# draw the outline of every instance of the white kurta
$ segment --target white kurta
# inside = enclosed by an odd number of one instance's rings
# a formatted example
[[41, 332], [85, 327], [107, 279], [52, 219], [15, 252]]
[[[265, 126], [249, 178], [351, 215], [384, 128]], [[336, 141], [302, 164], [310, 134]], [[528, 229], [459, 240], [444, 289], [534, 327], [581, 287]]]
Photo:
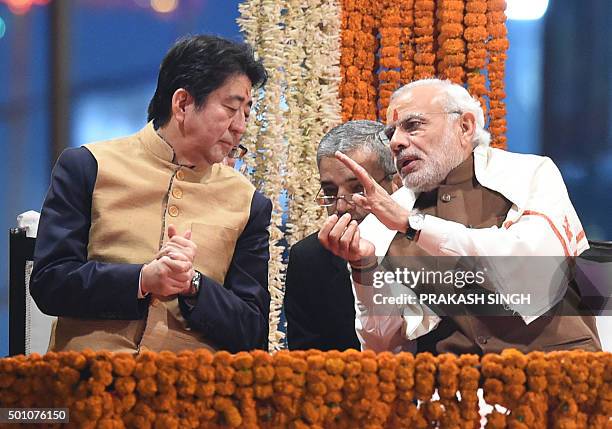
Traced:
[[[476, 178], [481, 185], [502, 194], [513, 204], [500, 228], [471, 229], [459, 223], [428, 215], [427, 214], [417, 244], [432, 256], [543, 256], [559, 258], [542, 258], [546, 263], [558, 265], [560, 260], [579, 255], [589, 247], [583, 228], [571, 202], [560, 172], [551, 159], [547, 157], [514, 153], [479, 145], [474, 151], [474, 165]], [[416, 347], [416, 339], [436, 328], [441, 319], [427, 306], [416, 304], [403, 304], [385, 308], [385, 315], [374, 315], [372, 297], [375, 293], [390, 296], [409, 293], [410, 289], [399, 283], [386, 283], [379, 288], [352, 282], [356, 305], [356, 331], [364, 349], [379, 351], [413, 351]], [[495, 264], [493, 259], [484, 259], [493, 265], [487, 267], [496, 290], [501, 293], [530, 293], [531, 301], [528, 309], [519, 305], [510, 307], [528, 324], [550, 309], [563, 297], [567, 282], [559, 278], [559, 270], [545, 267], [537, 272], [525, 272], [517, 257], [514, 263]], [[361, 237], [373, 242], [378, 258], [384, 257], [397, 231], [389, 230], [373, 215], [368, 215], [359, 226]], [[392, 195], [393, 199], [409, 211], [413, 208], [417, 195], [407, 188], [401, 188]], [[537, 290], [533, 290], [532, 284], [538, 284]]]

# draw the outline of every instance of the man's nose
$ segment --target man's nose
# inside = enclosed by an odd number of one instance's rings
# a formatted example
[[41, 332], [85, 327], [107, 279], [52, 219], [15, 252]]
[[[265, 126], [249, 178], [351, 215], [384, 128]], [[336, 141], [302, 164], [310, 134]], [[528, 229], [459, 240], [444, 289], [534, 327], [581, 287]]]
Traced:
[[396, 130], [393, 135], [390, 141], [390, 148], [393, 154], [396, 155], [400, 153], [401, 151], [409, 146], [409, 144], [408, 140], [404, 137], [400, 136], [397, 130]]
[[350, 205], [348, 204], [344, 198], [338, 198], [336, 204], [336, 211], [337, 211], [339, 216], [340, 216], [345, 213], [350, 209]]
[[233, 133], [238, 134], [238, 138], [239, 137], [246, 132], [246, 120], [245, 113], [240, 109], [236, 114], [232, 120], [230, 127], [230, 131]]

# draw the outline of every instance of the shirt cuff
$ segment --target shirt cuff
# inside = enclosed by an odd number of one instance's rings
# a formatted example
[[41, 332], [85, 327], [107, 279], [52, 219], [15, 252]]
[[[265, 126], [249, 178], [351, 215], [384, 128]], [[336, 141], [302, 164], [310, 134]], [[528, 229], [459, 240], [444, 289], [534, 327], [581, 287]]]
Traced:
[[449, 237], [457, 228], [457, 224], [431, 215], [425, 215], [422, 228], [420, 231], [417, 242], [420, 247], [432, 256], [438, 256], [447, 255], [450, 253], [443, 250], [445, 247]]
[[[142, 279], [142, 268], [141, 268], [139, 276], [138, 287], [137, 299], [143, 299], [150, 294], [148, 292], [144, 294], [143, 294], [141, 285]], [[144, 269], [144, 264], [143, 267]]]

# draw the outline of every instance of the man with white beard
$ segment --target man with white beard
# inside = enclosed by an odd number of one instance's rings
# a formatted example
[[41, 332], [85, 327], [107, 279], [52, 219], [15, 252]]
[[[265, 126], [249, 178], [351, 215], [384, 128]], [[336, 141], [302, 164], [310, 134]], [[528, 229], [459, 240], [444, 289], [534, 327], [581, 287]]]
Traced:
[[[511, 153], [489, 147], [490, 135], [484, 128], [484, 115], [479, 103], [461, 86], [436, 79], [427, 79], [408, 84], [393, 93], [387, 113], [386, 135], [404, 186], [390, 197], [356, 162], [337, 152], [336, 157], [352, 170], [363, 186], [365, 195], [353, 197], [354, 202], [372, 214], [359, 225], [347, 216], [331, 215], [318, 234], [323, 246], [349, 262], [356, 303], [356, 330], [363, 349], [399, 351], [422, 351], [483, 354], [511, 347], [522, 351], [582, 348], [588, 350], [601, 349], [593, 316], [571, 312], [570, 298], [576, 298], [568, 272], [554, 268], [542, 275], [536, 268], [558, 258], [568, 262], [588, 248], [588, 242], [557, 168], [549, 158]], [[474, 291], [509, 295], [523, 294], [534, 298], [530, 306], [490, 306], [493, 315], [478, 313], [468, 306], [440, 309], [419, 301], [397, 300], [398, 304], [377, 307], [381, 295], [399, 296], [411, 291], [398, 280], [394, 281], [387, 276], [397, 269], [431, 257], [479, 257], [488, 268], [486, 284], [471, 285]], [[439, 293], [451, 293], [462, 286], [452, 283], [445, 289], [438, 283], [429, 286]], [[432, 263], [439, 271], [450, 258], [441, 258]], [[385, 286], [373, 287], [374, 281], [385, 278]], [[499, 265], [492, 257], [507, 257]], [[536, 266], [532, 272], [524, 267], [525, 263]]]

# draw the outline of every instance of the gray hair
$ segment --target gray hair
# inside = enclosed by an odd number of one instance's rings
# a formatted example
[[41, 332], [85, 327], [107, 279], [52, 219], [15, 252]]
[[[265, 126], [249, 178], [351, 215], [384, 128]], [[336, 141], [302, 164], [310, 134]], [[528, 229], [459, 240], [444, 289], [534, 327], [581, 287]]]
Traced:
[[390, 148], [381, 141], [380, 134], [384, 129], [384, 125], [378, 122], [367, 120], [353, 120], [335, 127], [326, 134], [322, 139], [318, 147], [317, 154], [317, 165], [319, 166], [322, 158], [327, 157], [333, 157], [336, 151], [346, 154], [356, 150], [368, 151], [377, 155], [377, 159], [380, 166], [387, 176], [397, 173]]
[[[473, 113], [476, 119], [476, 129], [472, 143], [474, 148], [480, 145], [489, 146], [491, 137], [489, 132], [485, 128], [485, 122], [483, 110], [478, 99], [471, 96], [465, 88], [448, 80], [443, 80], [433, 78], [414, 81], [400, 88], [393, 93], [390, 100], [392, 101], [400, 96], [405, 97], [410, 97], [411, 90], [417, 87], [428, 86], [433, 86], [441, 89], [441, 96], [437, 96], [434, 101], [440, 101], [444, 107], [446, 112], [452, 112], [456, 111]], [[436, 99], [442, 97], [440, 100]]]

